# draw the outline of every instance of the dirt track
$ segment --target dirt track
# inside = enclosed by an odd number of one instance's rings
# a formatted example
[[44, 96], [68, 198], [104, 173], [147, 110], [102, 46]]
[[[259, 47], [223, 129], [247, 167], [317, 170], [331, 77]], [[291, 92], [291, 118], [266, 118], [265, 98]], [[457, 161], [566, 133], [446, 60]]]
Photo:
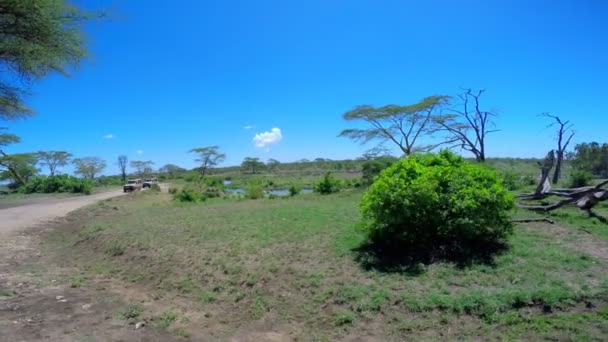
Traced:
[[165, 332], [146, 327], [138, 330], [134, 329], [134, 322], [128, 322], [116, 318], [117, 311], [125, 305], [120, 296], [105, 289], [102, 283], [92, 287], [75, 287], [61, 278], [71, 271], [60, 269], [39, 250], [39, 240], [44, 231], [56, 228], [58, 220], [62, 220], [68, 213], [101, 200], [123, 195], [121, 189], [93, 195], [64, 198], [43, 198], [19, 203], [15, 206], [0, 210], [0, 341], [70, 341], [174, 341], [178, 338]]
[[0, 235], [18, 231], [26, 228], [33, 227], [50, 220], [67, 215], [70, 212], [80, 208], [97, 202], [98, 201], [122, 195], [122, 190], [114, 190], [110, 191], [88, 196], [80, 196], [58, 199], [41, 199], [28, 203], [23, 203], [17, 206], [0, 210]]

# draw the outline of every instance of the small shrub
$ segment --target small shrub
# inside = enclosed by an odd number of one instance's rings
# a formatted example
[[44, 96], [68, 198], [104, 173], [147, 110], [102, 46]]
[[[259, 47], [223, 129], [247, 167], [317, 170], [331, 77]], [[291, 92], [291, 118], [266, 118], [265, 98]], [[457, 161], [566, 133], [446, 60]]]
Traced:
[[345, 311], [340, 311], [335, 314], [334, 322], [336, 326], [340, 326], [349, 325], [353, 323], [356, 317], [354, 313], [350, 311], [344, 310]]
[[522, 185], [520, 178], [522, 178], [517, 173], [513, 172], [506, 171], [501, 174], [503, 185], [503, 186], [509, 190], [513, 191], [516, 190], [520, 189]]
[[295, 196], [299, 194], [301, 190], [299, 186], [295, 185], [291, 185], [288, 190], [290, 196]]
[[126, 249], [123, 245], [120, 244], [115, 242], [115, 243], [112, 244], [106, 251], [107, 254], [113, 257], [123, 255]]
[[129, 305], [120, 311], [119, 312], [119, 318], [125, 320], [138, 318], [143, 313], [143, 309], [138, 305]]
[[155, 183], [151, 185], [150, 190], [154, 192], [161, 192], [161, 188], [159, 184]]
[[331, 172], [327, 172], [322, 180], [314, 186], [314, 191], [319, 193], [322, 194], [329, 194], [334, 193], [339, 191], [340, 185], [340, 181], [335, 178], [331, 175]]
[[171, 326], [177, 319], [177, 315], [175, 312], [171, 311], [167, 311], [162, 313], [159, 317], [160, 322], [159, 325], [161, 328], [165, 329]]
[[176, 187], [170, 187], [168, 191], [171, 194], [175, 194], [180, 190]]
[[197, 202], [204, 201], [206, 200], [206, 196], [205, 196], [200, 192], [194, 189], [182, 189], [181, 191], [174, 194], [174, 198], [181, 202]]
[[259, 199], [264, 197], [264, 188], [261, 182], [260, 182], [256, 180], [250, 180], [247, 184], [245, 188], [247, 198], [252, 199]]
[[512, 230], [508, 211], [514, 206], [513, 195], [505, 189], [495, 171], [483, 166], [466, 162], [463, 158], [448, 151], [443, 151], [438, 155], [413, 156], [398, 162], [385, 170], [378, 176], [365, 195], [360, 205], [364, 219], [364, 226], [371, 241], [397, 253], [418, 253], [422, 255], [435, 252], [444, 253], [444, 255], [476, 253], [501, 245]]
[[572, 172], [569, 179], [568, 184], [569, 187], [574, 188], [588, 186], [593, 178], [593, 176], [590, 172], [582, 170], [577, 170]]

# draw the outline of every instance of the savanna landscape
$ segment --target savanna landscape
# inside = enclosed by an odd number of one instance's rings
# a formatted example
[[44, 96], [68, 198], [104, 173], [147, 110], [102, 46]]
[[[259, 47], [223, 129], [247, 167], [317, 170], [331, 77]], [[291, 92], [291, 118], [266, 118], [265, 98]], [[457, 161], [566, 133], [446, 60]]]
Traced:
[[[0, 3], [0, 119], [3, 127], [0, 138], [0, 341], [362, 341], [509, 340], [604, 341], [608, 334], [608, 142], [578, 127], [588, 127], [581, 116], [542, 111], [524, 118], [544, 132], [530, 152], [516, 150], [516, 139], [526, 139], [516, 125], [519, 136], [504, 141], [502, 117], [510, 115], [488, 105], [493, 90], [465, 88], [441, 95], [410, 96], [401, 104], [364, 105], [353, 102], [334, 115], [340, 119], [330, 138], [340, 142], [313, 151], [317, 157], [289, 151], [289, 158], [273, 157], [287, 131], [276, 128], [254, 134], [248, 149], [236, 145], [236, 138], [195, 134], [196, 145], [180, 149], [179, 134], [163, 132], [163, 147], [171, 151], [166, 159], [140, 150], [130, 154], [124, 147], [93, 149], [75, 138], [61, 150], [50, 142], [31, 146], [12, 131], [47, 114], [34, 112], [31, 88], [46, 79], [81, 72], [75, 68], [90, 58], [87, 25], [111, 26], [122, 19], [120, 7], [86, 10], [84, 4], [62, 0], [11, 0]], [[161, 140], [150, 131], [122, 124], [138, 139]], [[355, 154], [329, 158], [342, 142], [361, 149]], [[105, 134], [104, 142], [118, 140], [115, 134]], [[512, 143], [512, 154], [497, 152]], [[144, 128], [152, 120], [146, 112]], [[606, 121], [599, 113], [593, 120]]]

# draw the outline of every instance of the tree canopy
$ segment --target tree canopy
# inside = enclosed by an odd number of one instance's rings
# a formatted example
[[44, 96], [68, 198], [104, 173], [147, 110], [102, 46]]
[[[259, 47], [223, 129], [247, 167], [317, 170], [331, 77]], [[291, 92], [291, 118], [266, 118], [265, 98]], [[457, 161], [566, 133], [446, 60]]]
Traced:
[[100, 158], [96, 157], [86, 157], [74, 159], [72, 163], [74, 164], [75, 168], [75, 173], [82, 176], [82, 177], [87, 178], [94, 179], [97, 174], [101, 173], [105, 169], [106, 165], [105, 161]]
[[194, 159], [201, 165], [199, 169], [202, 178], [204, 178], [209, 171], [211, 169], [216, 166], [224, 160], [225, 160], [226, 155], [219, 152], [219, 146], [215, 145], [212, 146], [196, 148], [190, 150], [191, 153], [195, 153], [198, 157]]
[[361, 105], [343, 114], [343, 118], [348, 121], [362, 121], [368, 124], [368, 128], [355, 128], [343, 130], [338, 136], [347, 137], [364, 144], [375, 140], [381, 143], [389, 141], [397, 145], [406, 156], [418, 150], [431, 150], [442, 144], [442, 142], [434, 145], [420, 145], [420, 137], [427, 135], [432, 135], [436, 130], [434, 118], [436, 111], [446, 104], [449, 99], [448, 96], [439, 95], [427, 97], [417, 103], [409, 105], [388, 105], [380, 107], [376, 107], [369, 105]]
[[36, 155], [38, 162], [41, 166], [45, 166], [49, 169], [49, 173], [51, 176], [54, 175], [58, 168], [68, 165], [72, 157], [72, 154], [64, 151], [38, 151]]

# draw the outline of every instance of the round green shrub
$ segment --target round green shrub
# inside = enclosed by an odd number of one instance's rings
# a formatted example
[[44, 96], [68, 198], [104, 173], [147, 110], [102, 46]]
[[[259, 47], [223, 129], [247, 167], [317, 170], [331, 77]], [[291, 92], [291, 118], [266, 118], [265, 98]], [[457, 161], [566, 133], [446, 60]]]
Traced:
[[505, 238], [513, 232], [508, 212], [514, 205], [513, 195], [506, 190], [496, 172], [489, 168], [467, 162], [462, 158], [448, 151], [443, 151], [437, 155], [430, 154], [410, 157], [396, 163], [383, 171], [375, 180], [364, 196], [360, 206], [364, 219], [364, 226], [372, 243], [393, 247], [401, 253], [410, 253], [414, 251], [456, 253], [464, 253], [503, 243]]
[[576, 188], [581, 187], [588, 186], [593, 178], [593, 174], [591, 172], [583, 170], [577, 170], [572, 172], [569, 179], [568, 184], [570, 188]]

